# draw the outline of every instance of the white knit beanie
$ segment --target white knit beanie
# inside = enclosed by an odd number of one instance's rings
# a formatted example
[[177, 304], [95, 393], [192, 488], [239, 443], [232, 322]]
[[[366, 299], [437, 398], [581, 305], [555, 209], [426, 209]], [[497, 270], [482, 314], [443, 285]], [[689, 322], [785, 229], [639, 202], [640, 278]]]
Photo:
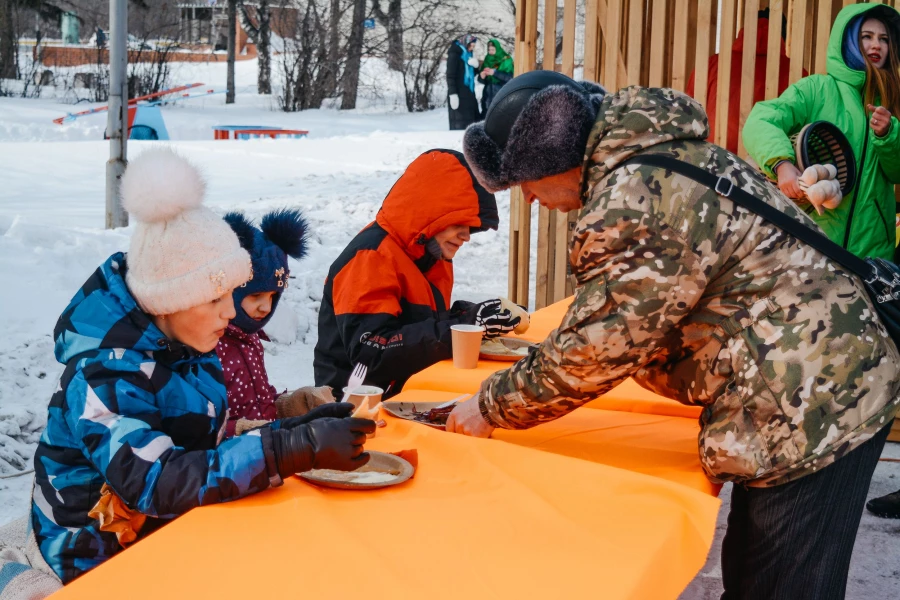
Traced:
[[248, 281], [252, 275], [251, 258], [231, 228], [221, 217], [202, 205], [205, 194], [205, 181], [195, 166], [169, 148], [162, 147], [147, 150], [129, 163], [121, 182], [121, 197], [124, 208], [137, 220], [127, 257], [126, 283], [142, 309], [151, 315], [167, 315], [212, 301]]

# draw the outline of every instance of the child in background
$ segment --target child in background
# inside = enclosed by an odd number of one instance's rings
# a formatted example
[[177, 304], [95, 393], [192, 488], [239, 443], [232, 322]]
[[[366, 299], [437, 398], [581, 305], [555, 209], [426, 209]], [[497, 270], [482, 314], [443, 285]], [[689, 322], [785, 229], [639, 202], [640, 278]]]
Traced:
[[269, 341], [262, 329], [269, 321], [288, 283], [289, 277], [288, 256], [298, 260], [306, 255], [307, 224], [299, 211], [294, 209], [284, 209], [265, 214], [258, 229], [241, 213], [231, 212], [224, 217], [251, 256], [253, 271], [253, 278], [245, 284], [234, 289], [233, 296], [236, 313], [219, 342], [216, 351], [222, 364], [228, 397], [229, 415], [226, 431], [227, 436], [234, 436], [277, 419], [304, 415], [316, 406], [335, 401], [330, 387], [306, 387], [279, 395], [269, 381], [264, 363], [264, 351], [261, 340]]

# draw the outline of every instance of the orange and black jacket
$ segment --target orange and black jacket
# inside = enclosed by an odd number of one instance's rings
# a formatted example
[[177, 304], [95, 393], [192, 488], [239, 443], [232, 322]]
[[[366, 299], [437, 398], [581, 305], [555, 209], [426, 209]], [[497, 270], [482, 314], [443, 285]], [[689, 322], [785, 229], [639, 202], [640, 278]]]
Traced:
[[432, 257], [425, 245], [435, 234], [452, 225], [469, 225], [471, 233], [498, 228], [498, 214], [494, 196], [478, 184], [461, 153], [448, 150], [432, 150], [415, 159], [392, 188], [372, 223], [360, 232], [330, 267], [319, 312], [318, 339], [314, 354], [315, 385], [329, 385], [338, 393], [346, 386], [354, 364], [361, 362], [368, 366], [365, 383], [382, 387], [388, 396], [398, 393], [411, 375], [437, 362], [451, 357], [450, 325], [468, 321], [470, 303], [457, 302], [449, 306], [453, 281], [452, 262]]

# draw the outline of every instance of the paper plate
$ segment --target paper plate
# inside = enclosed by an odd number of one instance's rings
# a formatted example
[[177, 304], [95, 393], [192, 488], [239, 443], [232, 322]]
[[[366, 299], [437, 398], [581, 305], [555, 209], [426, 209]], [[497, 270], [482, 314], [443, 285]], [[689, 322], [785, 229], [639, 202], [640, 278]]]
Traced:
[[400, 484], [405, 482], [413, 476], [415, 469], [407, 460], [394, 455], [376, 451], [369, 451], [371, 457], [369, 462], [361, 468], [350, 472], [325, 469], [316, 469], [296, 474], [302, 479], [319, 486], [339, 489], [356, 490], [377, 489]]
[[487, 350], [486, 352], [484, 344], [493, 342], [501, 344], [511, 350], [519, 349], [525, 347], [532, 347], [538, 345], [533, 342], [516, 338], [500, 337], [488, 342], [483, 342], [479, 357], [483, 360], [503, 361], [510, 362], [517, 362], [526, 356], [522, 355], [509, 353], [497, 353]]
[[408, 420], [435, 428], [445, 430], [445, 425], [431, 423], [414, 418], [414, 412], [426, 412], [444, 403], [442, 402], [412, 402], [390, 401], [384, 401], [381, 406], [385, 411], [395, 417]]

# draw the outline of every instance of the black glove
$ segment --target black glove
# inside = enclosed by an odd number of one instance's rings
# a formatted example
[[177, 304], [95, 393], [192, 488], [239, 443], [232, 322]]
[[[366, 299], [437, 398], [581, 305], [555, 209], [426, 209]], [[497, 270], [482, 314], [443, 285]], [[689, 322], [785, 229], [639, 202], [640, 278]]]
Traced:
[[281, 428], [289, 429], [322, 418], [333, 418], [342, 419], [350, 416], [354, 409], [353, 405], [348, 402], [332, 402], [314, 408], [304, 415], [296, 417], [292, 417], [281, 420]]
[[512, 332], [519, 323], [521, 319], [517, 316], [513, 318], [511, 312], [507, 309], [503, 309], [500, 299], [492, 299], [474, 306], [470, 311], [471, 323], [484, 327], [485, 331], [483, 338], [489, 340], [502, 335]]
[[318, 468], [351, 471], [363, 466], [369, 461], [370, 455], [363, 451], [367, 433], [375, 433], [376, 424], [373, 420], [353, 418], [338, 419], [332, 418], [322, 418], [288, 429], [283, 428], [272, 431], [275, 462], [278, 473], [283, 479], [296, 473]]

